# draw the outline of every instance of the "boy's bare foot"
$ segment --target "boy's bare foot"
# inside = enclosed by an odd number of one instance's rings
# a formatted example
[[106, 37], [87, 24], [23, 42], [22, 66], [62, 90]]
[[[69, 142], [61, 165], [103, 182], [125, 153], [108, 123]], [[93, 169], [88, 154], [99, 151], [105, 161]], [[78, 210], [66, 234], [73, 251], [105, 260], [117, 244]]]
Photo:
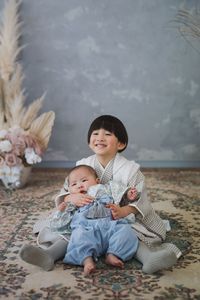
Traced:
[[95, 272], [96, 268], [95, 264], [92, 258], [93, 257], [87, 257], [84, 261], [84, 275], [86, 275], [86, 276], [91, 274], [91, 273]]
[[124, 265], [123, 261], [118, 258], [114, 255], [110, 253], [106, 256], [106, 260], [105, 261], [106, 263], [111, 265], [114, 266], [122, 268], [124, 267]]

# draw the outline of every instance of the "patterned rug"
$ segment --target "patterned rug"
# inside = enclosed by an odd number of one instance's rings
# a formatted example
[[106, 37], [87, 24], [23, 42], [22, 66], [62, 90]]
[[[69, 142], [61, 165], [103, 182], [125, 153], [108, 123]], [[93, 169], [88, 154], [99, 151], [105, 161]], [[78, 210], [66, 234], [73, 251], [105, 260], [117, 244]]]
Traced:
[[37, 169], [32, 172], [29, 183], [25, 188], [11, 192], [7, 190], [0, 183], [1, 221], [1, 236], [0, 240], [1, 250], [1, 256], [0, 275], [1, 279], [0, 292], [0, 299], [27, 300], [47, 299], [88, 300], [110, 300], [153, 299], [158, 300], [173, 299], [200, 299], [200, 237], [199, 233], [200, 225], [200, 170], [143, 170], [152, 204], [161, 217], [170, 221], [172, 229], [168, 234], [167, 240], [173, 242], [182, 250], [183, 254], [176, 265], [172, 268], [153, 275], [142, 274], [140, 263], [133, 259], [125, 264], [125, 269], [121, 270], [105, 265], [103, 259], [97, 263], [97, 272], [90, 277], [84, 277], [81, 267], [75, 267], [64, 265], [60, 260], [52, 271], [46, 272], [35, 266], [30, 265], [22, 261], [19, 257], [19, 250], [24, 243], [36, 244], [36, 238], [31, 231], [34, 223], [49, 212], [54, 206], [53, 198], [62, 185], [66, 174], [64, 170], [45, 170]]

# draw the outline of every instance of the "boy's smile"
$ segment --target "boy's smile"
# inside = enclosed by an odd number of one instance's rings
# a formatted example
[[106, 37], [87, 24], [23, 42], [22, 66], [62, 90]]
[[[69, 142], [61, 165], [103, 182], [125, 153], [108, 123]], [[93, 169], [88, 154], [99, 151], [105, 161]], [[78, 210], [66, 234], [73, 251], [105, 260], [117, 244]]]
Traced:
[[104, 143], [97, 143], [96, 142], [95, 147], [101, 148], [105, 148], [107, 145]]

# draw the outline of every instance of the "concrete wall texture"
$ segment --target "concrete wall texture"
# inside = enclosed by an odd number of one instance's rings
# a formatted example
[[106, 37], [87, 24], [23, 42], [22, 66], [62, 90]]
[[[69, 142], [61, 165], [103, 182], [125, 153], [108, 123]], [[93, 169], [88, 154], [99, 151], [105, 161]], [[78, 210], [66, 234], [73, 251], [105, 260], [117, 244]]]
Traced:
[[[179, 33], [173, 21], [179, 9], [187, 8], [193, 11], [198, 9], [199, 1], [195, 0], [100, 0], [23, 0], [20, 9], [20, 16], [23, 22], [21, 43], [26, 45], [20, 56], [25, 74], [24, 86], [28, 95], [27, 104], [46, 93], [46, 97], [42, 111], [54, 110], [56, 114], [56, 119], [48, 149], [41, 165], [63, 167], [70, 166], [77, 160], [91, 154], [87, 144], [87, 130], [92, 120], [102, 114], [111, 114], [116, 116], [124, 122], [129, 135], [129, 144], [124, 153], [126, 157], [140, 162], [143, 167], [200, 167], [200, 52], [200, 44], [193, 48]], [[1, 12], [4, 4], [1, 0], [0, 6]]]

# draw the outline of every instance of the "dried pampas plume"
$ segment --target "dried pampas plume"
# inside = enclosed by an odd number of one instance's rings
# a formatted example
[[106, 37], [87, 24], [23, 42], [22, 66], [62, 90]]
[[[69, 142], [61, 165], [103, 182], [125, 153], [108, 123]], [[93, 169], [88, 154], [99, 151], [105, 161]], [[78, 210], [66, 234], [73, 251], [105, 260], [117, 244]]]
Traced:
[[38, 117], [38, 113], [42, 106], [45, 95], [45, 93], [41, 98], [37, 99], [27, 107], [24, 106], [25, 100], [25, 93], [22, 87], [24, 76], [21, 65], [17, 60], [19, 54], [23, 47], [18, 44], [20, 36], [21, 23], [19, 17], [19, 13], [18, 13], [21, 1], [17, 0], [7, 0], [4, 8], [0, 30], [0, 129], [7, 129], [17, 127], [24, 129], [28, 133], [35, 137], [44, 151], [47, 148], [54, 122], [55, 115], [53, 111], [44, 113]]
[[189, 44], [199, 52], [200, 51], [196, 48], [198, 47], [194, 47], [192, 41], [191, 43], [191, 38], [198, 41], [199, 43], [200, 39], [200, 11], [192, 12], [186, 9], [182, 9], [180, 10], [179, 10], [174, 20], [177, 25], [178, 23], [178, 30], [181, 35]]

